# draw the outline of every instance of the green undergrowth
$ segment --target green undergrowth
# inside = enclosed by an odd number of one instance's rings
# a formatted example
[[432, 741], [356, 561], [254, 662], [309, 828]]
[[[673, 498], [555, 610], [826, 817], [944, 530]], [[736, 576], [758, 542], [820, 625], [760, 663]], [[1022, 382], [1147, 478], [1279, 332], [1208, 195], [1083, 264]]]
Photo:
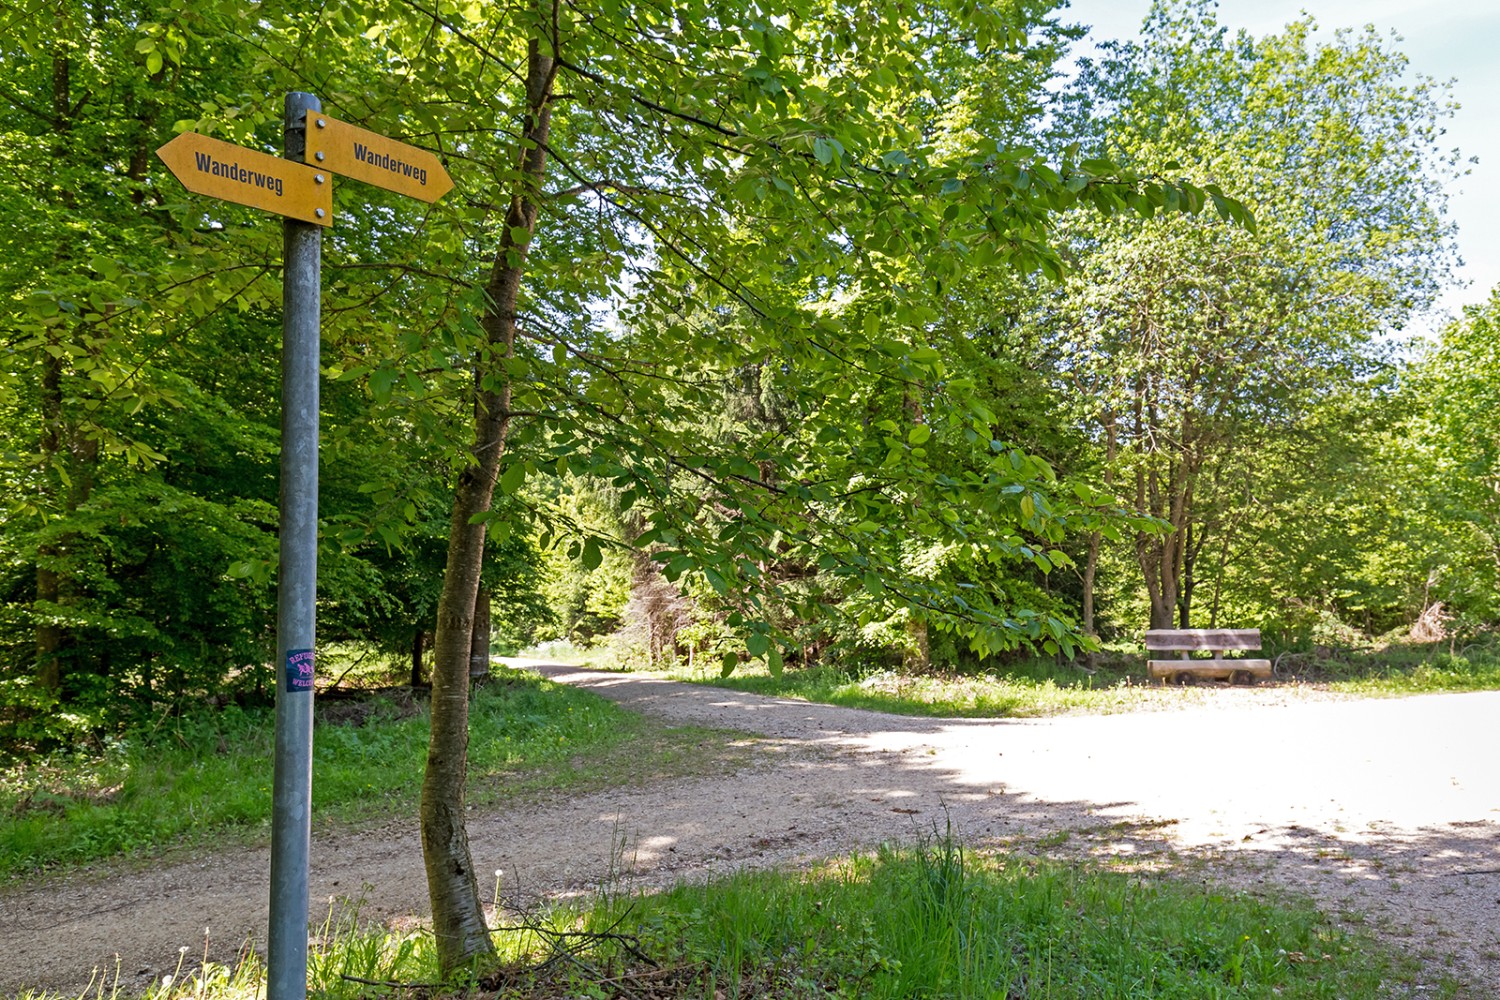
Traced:
[[[717, 671], [680, 667], [657, 672], [673, 679], [753, 693], [906, 715], [945, 717], [1037, 717], [1073, 713], [1108, 713], [1179, 706], [1200, 699], [1223, 683], [1207, 682], [1183, 687], [1165, 686], [1146, 677], [1144, 661], [1116, 654], [1097, 670], [1043, 658], [1017, 664], [998, 672], [978, 674], [935, 671], [917, 674], [834, 665], [788, 668], [776, 677], [759, 660], [741, 664], [727, 679]], [[1393, 649], [1334, 657], [1290, 653], [1282, 657], [1276, 680], [1255, 687], [1279, 686], [1293, 697], [1326, 693], [1371, 697], [1500, 689], [1500, 652], [1474, 649], [1468, 656], [1428, 650]]]
[[665, 673], [675, 679], [770, 696], [801, 698], [809, 701], [909, 715], [943, 717], [1034, 717], [1071, 713], [1107, 713], [1170, 705], [1181, 699], [1181, 694], [1119, 671], [1087, 671], [1079, 667], [1046, 661], [1019, 665], [1003, 673], [971, 674], [941, 673], [908, 674], [890, 670], [869, 672], [829, 665], [784, 670], [778, 678], [759, 662], [743, 664], [727, 679], [718, 673], [682, 668]]
[[[495, 937], [501, 965], [481, 970], [463, 985], [440, 987], [430, 934], [362, 928], [355, 913], [334, 918], [313, 938], [308, 995], [335, 1000], [397, 995], [535, 1000], [546, 998], [777, 998], [781, 1000], [906, 997], [1188, 1000], [1301, 999], [1398, 996], [1452, 997], [1454, 983], [1423, 981], [1419, 968], [1369, 940], [1339, 930], [1311, 906], [1224, 892], [1167, 878], [1134, 876], [1023, 857], [981, 857], [942, 837], [912, 848], [888, 848], [805, 873], [745, 873], [653, 895], [606, 889], [590, 899], [511, 921]], [[156, 1000], [193, 996], [211, 1000], [254, 997], [263, 987], [263, 968], [250, 955], [235, 969], [210, 965], [146, 994]], [[107, 981], [93, 995], [114, 998]]]
[[1410, 651], [1380, 654], [1359, 654], [1346, 660], [1335, 660], [1321, 664], [1307, 674], [1309, 680], [1336, 691], [1367, 696], [1387, 696], [1500, 689], [1500, 653], [1492, 649], [1472, 650], [1468, 655], [1456, 652]]
[[[181, 844], [235, 830], [260, 836], [269, 825], [274, 717], [272, 710], [229, 707], [170, 719], [112, 741], [101, 755], [56, 755], [11, 766], [0, 778], [0, 876], [12, 877], [63, 864], [78, 863]], [[645, 723], [599, 697], [522, 672], [504, 671], [476, 690], [471, 701], [470, 802], [481, 805], [524, 790], [589, 780], [591, 758], [608, 758], [614, 749], [644, 734]], [[427, 703], [404, 688], [343, 698], [319, 698], [314, 732], [313, 807], [316, 822], [339, 822], [415, 809], [428, 741]]]

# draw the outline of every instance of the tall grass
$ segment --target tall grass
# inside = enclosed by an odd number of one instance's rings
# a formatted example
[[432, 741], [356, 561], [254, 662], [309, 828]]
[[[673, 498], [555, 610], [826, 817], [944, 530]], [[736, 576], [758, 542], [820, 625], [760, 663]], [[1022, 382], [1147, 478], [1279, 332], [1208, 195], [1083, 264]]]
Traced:
[[[1025, 858], [976, 856], [944, 835], [912, 848], [888, 847], [807, 873], [744, 873], [655, 895], [606, 891], [588, 902], [563, 904], [496, 935], [500, 968], [479, 970], [468, 982], [435, 989], [439, 977], [430, 934], [361, 927], [356, 910], [333, 914], [314, 932], [309, 964], [309, 995], [320, 1000], [349, 1000], [378, 995], [553, 997], [754, 998], [880, 1000], [912, 997], [1161, 1000], [1317, 1000], [1394, 995], [1409, 985], [1438, 1000], [1455, 995], [1454, 983], [1423, 981], [1414, 964], [1335, 928], [1312, 907], [1226, 893], [1167, 879], [1144, 880], [1116, 873]], [[236, 969], [215, 966], [151, 987], [150, 999], [250, 1000], [263, 987], [264, 969], [248, 954]], [[120, 997], [106, 984], [91, 993], [98, 1000]]]
[[1492, 648], [1481, 648], [1468, 652], [1440, 652], [1428, 649], [1387, 650], [1380, 653], [1360, 653], [1343, 660], [1336, 660], [1318, 665], [1308, 675], [1319, 680], [1332, 690], [1368, 696], [1381, 696], [1500, 689], [1500, 653]]
[[628, 920], [652, 946], [676, 961], [703, 960], [715, 985], [731, 996], [949, 997], [1194, 998], [1375, 996], [1390, 967], [1386, 959], [1346, 939], [1311, 908], [1273, 904], [1170, 882], [1146, 883], [1116, 874], [1012, 859], [980, 860], [943, 838], [916, 850], [886, 850], [805, 879], [755, 873], [639, 901]]
[[[1350, 937], [1309, 906], [1230, 894], [1169, 879], [1144, 880], [1094, 868], [967, 853], [947, 836], [912, 848], [888, 847], [807, 873], [747, 873], [654, 895], [608, 891], [587, 902], [564, 904], [497, 934], [500, 968], [479, 970], [471, 985], [429, 989], [439, 979], [430, 934], [360, 928], [356, 911], [334, 916], [312, 936], [308, 993], [319, 1000], [348, 1000], [386, 994], [370, 982], [421, 986], [426, 996], [716, 998], [895, 1000], [909, 997], [1162, 1000], [1305, 1000], [1402, 995], [1403, 986], [1419, 986], [1423, 997], [1451, 997], [1454, 983], [1423, 981], [1415, 966], [1364, 938]], [[253, 955], [236, 970], [213, 967], [147, 995], [224, 1000], [253, 997], [264, 975]]]
[[[14, 876], [61, 863], [85, 862], [228, 830], [254, 831], [269, 824], [274, 716], [270, 709], [246, 710], [233, 707], [181, 717], [112, 741], [103, 754], [64, 756], [14, 765], [0, 777], [0, 876]], [[596, 751], [626, 740], [640, 727], [637, 719], [596, 696], [524, 674], [511, 672], [476, 691], [471, 702], [470, 800], [481, 804], [498, 794], [498, 778], [514, 769], [546, 765], [585, 751]], [[357, 722], [320, 722], [315, 726], [312, 794], [315, 819], [342, 819], [412, 808], [419, 793], [429, 730], [426, 703], [379, 696], [361, 707]]]

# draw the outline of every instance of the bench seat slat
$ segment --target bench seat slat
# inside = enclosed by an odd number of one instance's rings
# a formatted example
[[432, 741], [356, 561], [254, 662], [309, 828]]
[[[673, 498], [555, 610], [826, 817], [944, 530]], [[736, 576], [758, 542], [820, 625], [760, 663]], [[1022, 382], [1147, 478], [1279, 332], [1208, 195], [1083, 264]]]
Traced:
[[1261, 648], [1259, 629], [1236, 630], [1228, 629], [1187, 629], [1183, 630], [1150, 630], [1146, 633], [1145, 645], [1148, 650], [1174, 651], [1181, 650], [1257, 650]]
[[1148, 660], [1148, 673], [1152, 678], [1167, 679], [1180, 674], [1207, 678], [1228, 679], [1239, 672], [1256, 678], [1269, 679], [1272, 675], [1272, 662], [1268, 659], [1225, 659], [1221, 660]]

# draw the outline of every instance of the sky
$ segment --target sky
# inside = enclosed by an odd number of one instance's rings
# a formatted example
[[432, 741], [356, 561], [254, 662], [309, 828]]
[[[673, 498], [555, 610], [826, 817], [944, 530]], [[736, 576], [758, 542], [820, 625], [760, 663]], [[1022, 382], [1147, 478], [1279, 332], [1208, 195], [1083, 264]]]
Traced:
[[[1465, 165], [1470, 172], [1449, 185], [1448, 216], [1458, 224], [1457, 241], [1464, 264], [1455, 271], [1459, 284], [1443, 295], [1435, 314], [1417, 320], [1417, 327], [1440, 328], [1444, 314], [1457, 314], [1464, 305], [1484, 302], [1500, 281], [1500, 52], [1500, 0], [1218, 0], [1218, 21], [1232, 31], [1243, 28], [1257, 36], [1275, 32], [1307, 12], [1319, 23], [1319, 37], [1331, 38], [1335, 29], [1372, 24], [1382, 35], [1399, 34], [1396, 48], [1409, 59], [1409, 71], [1453, 83], [1452, 97], [1461, 107], [1448, 122], [1444, 148], [1458, 147], [1465, 159], [1478, 156], [1478, 163]], [[1093, 28], [1084, 43], [1113, 38], [1136, 38], [1151, 0], [1072, 0], [1062, 19]]]

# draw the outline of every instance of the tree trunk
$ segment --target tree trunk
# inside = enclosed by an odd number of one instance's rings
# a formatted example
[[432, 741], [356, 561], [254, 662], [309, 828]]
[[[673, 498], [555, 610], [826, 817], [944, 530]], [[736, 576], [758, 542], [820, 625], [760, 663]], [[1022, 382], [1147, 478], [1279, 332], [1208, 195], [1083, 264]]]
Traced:
[[[1084, 634], [1095, 639], [1098, 635], [1095, 619], [1095, 586], [1103, 538], [1102, 533], [1097, 531], [1090, 534], [1082, 578], [1082, 603], [1081, 626]], [[1118, 427], [1114, 412], [1106, 412], [1103, 420], [1106, 447], [1104, 471], [1104, 481], [1106, 488], [1112, 488], [1115, 481], [1115, 465], [1118, 455]]]
[[1095, 621], [1095, 586], [1102, 543], [1102, 533], [1094, 532], [1089, 535], [1084, 565], [1081, 574], [1082, 599], [1080, 625], [1084, 634], [1097, 639], [1098, 634]]
[[481, 584], [477, 591], [473, 620], [469, 665], [469, 674], [471, 682], [488, 676], [490, 668], [491, 622], [491, 596], [488, 588]]
[[[81, 432], [67, 411], [66, 392], [63, 382], [67, 369], [67, 350], [43, 352], [39, 452], [44, 506], [58, 520], [70, 518], [92, 493], [99, 450], [97, 439]], [[80, 595], [79, 585], [66, 564], [77, 537], [66, 534], [38, 547], [35, 573], [37, 613], [35, 674], [39, 686], [54, 696], [60, 695], [65, 672], [65, 659], [78, 656], [66, 628], [54, 621], [58, 608], [76, 603]], [[55, 126], [51, 154], [59, 166], [57, 176], [67, 176], [63, 169], [75, 156], [71, 141], [74, 112], [71, 85], [71, 61], [67, 48], [59, 47], [52, 60], [52, 118]], [[61, 204], [70, 208], [77, 202], [74, 193], [64, 186], [55, 195]]]
[[1179, 628], [1186, 629], [1191, 628], [1191, 614], [1194, 586], [1194, 564], [1193, 525], [1189, 522], [1180, 532], [1183, 542], [1180, 548], [1182, 558], [1179, 576], [1180, 582], [1178, 598]]
[[528, 45], [526, 89], [527, 113], [517, 159], [522, 175], [512, 195], [486, 291], [486, 309], [480, 321], [487, 341], [475, 360], [474, 436], [470, 464], [460, 475], [455, 494], [444, 582], [439, 604], [432, 676], [431, 733], [420, 806], [421, 832], [439, 966], [444, 976], [495, 954], [483, 913], [465, 827], [469, 674], [474, 609], [479, 590], [486, 526], [474, 520], [490, 506], [509, 427], [510, 385], [503, 361], [514, 354], [518, 297], [531, 233], [535, 231], [545, 170], [551, 95], [558, 64], [534, 39]]
[[424, 629], [419, 626], [414, 629], [410, 657], [410, 687], [417, 688], [423, 686], [422, 664], [426, 635]]
[[[36, 611], [39, 621], [36, 627], [36, 673], [38, 685], [55, 697], [60, 691], [62, 678], [62, 662], [63, 632], [51, 619], [60, 596], [60, 580], [55, 565], [61, 554], [57, 545], [49, 543], [38, 547], [36, 559]], [[45, 352], [42, 379], [42, 411], [40, 449], [42, 467], [40, 481], [51, 487], [56, 472], [51, 466], [60, 459], [62, 407], [61, 390], [62, 361]]]

